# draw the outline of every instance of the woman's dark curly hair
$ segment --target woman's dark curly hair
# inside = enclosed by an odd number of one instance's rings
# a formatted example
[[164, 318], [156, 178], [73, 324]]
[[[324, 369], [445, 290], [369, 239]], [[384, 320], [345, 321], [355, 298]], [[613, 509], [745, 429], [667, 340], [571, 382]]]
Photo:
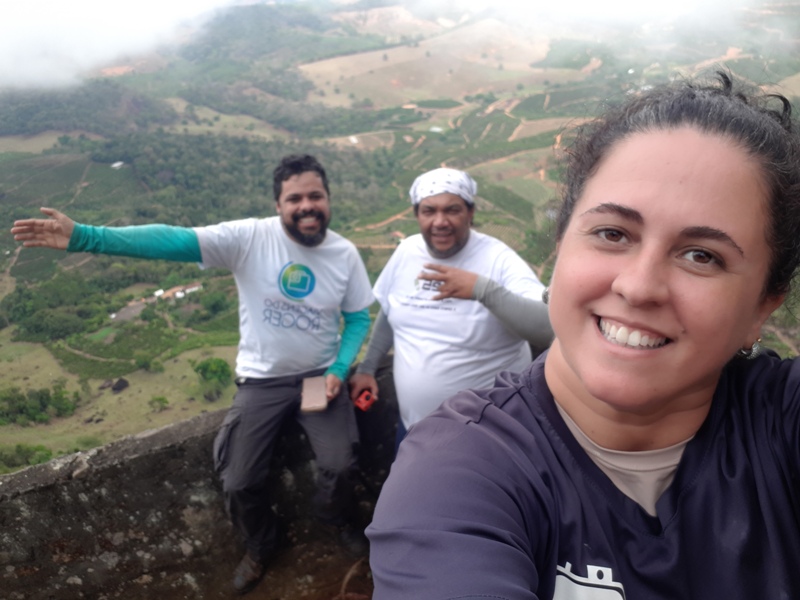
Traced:
[[790, 292], [792, 279], [800, 261], [800, 138], [797, 125], [791, 115], [791, 105], [785, 97], [775, 94], [766, 94], [735, 81], [726, 73], [718, 71], [716, 80], [708, 84], [680, 81], [650, 90], [619, 106], [611, 107], [601, 116], [578, 129], [576, 138], [567, 151], [568, 159], [563, 191], [563, 201], [557, 221], [557, 240], [562, 238], [587, 181], [597, 170], [603, 159], [618, 142], [634, 134], [690, 126], [702, 132], [729, 139], [758, 161], [769, 190], [769, 222], [766, 237], [771, 249], [770, 271], [765, 281], [763, 293], [768, 296], [778, 296]]

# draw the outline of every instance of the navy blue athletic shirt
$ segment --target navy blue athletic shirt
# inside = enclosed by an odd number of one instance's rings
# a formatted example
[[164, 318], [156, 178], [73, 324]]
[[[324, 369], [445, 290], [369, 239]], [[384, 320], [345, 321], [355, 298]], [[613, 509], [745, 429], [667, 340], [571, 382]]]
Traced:
[[621, 599], [783, 600], [800, 599], [800, 361], [781, 360], [771, 352], [753, 361], [735, 360], [723, 371], [708, 417], [685, 450], [673, 482], [658, 501], [655, 518], [620, 491], [592, 461], [571, 434], [559, 414], [544, 379], [544, 354], [523, 375], [501, 373], [493, 389], [460, 393], [410, 430], [387, 480], [368, 531], [375, 588], [374, 600], [477, 598], [496, 599], [616, 600]]

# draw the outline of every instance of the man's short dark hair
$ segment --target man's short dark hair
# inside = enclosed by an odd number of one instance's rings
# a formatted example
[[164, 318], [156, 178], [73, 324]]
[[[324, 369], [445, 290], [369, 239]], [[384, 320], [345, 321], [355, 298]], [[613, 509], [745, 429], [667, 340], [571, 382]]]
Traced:
[[330, 198], [330, 194], [327, 176], [325, 170], [319, 162], [314, 156], [306, 154], [307, 155], [290, 155], [283, 157], [278, 165], [273, 172], [273, 190], [275, 202], [279, 201], [282, 189], [282, 183], [293, 176], [306, 172], [314, 172], [318, 174], [322, 181], [326, 193]]

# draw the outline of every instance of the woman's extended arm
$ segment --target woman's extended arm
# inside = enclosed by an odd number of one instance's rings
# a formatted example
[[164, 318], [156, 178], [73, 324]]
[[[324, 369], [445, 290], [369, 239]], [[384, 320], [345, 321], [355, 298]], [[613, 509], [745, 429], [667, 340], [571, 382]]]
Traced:
[[554, 335], [550, 324], [548, 308], [543, 302], [518, 295], [492, 280], [484, 276], [479, 275], [472, 291], [472, 298], [484, 304], [506, 327], [510, 331], [515, 333], [535, 347], [541, 349], [549, 347]]

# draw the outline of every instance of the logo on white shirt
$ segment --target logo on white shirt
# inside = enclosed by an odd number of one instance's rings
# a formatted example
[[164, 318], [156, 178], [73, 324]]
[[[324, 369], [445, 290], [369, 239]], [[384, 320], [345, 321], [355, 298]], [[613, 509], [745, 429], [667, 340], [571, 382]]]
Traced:
[[429, 291], [436, 292], [443, 285], [444, 281], [432, 280], [428, 280], [417, 278], [415, 280], [415, 289], [418, 291]]
[[300, 264], [296, 264], [290, 261], [281, 270], [278, 281], [280, 291], [286, 297], [295, 301], [300, 301], [313, 292], [316, 281], [315, 277], [311, 269], [304, 265]]

